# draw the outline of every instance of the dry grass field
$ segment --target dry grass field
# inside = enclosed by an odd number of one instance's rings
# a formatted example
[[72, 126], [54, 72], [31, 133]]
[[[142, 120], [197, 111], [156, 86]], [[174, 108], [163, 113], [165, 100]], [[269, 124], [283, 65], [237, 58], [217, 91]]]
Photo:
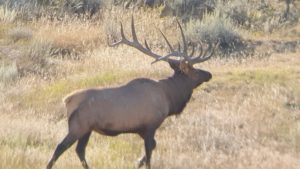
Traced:
[[[62, 102], [63, 97], [74, 90], [90, 87], [109, 87], [121, 85], [136, 77], [145, 77], [155, 79], [167, 78], [172, 72], [166, 63], [150, 64], [153, 59], [125, 46], [114, 48], [107, 47], [107, 34], [117, 35], [120, 20], [124, 23], [126, 31], [130, 30], [130, 17], [134, 15], [138, 37], [147, 39], [156, 52], [163, 53], [165, 44], [156, 28], [160, 28], [174, 44], [178, 39], [178, 28], [174, 17], [160, 18], [156, 10], [138, 9], [134, 14], [117, 9], [102, 14], [91, 19], [65, 17], [61, 20], [50, 19], [46, 16], [36, 20], [26, 21], [18, 20], [17, 12], [0, 6], [0, 169], [44, 169], [56, 146], [67, 133], [67, 118]], [[157, 146], [153, 153], [152, 164], [154, 169], [300, 169], [300, 21], [286, 27], [280, 27], [271, 32], [253, 31], [242, 28], [236, 28], [243, 39], [254, 44], [254, 51], [250, 56], [236, 57], [221, 57], [220, 51], [212, 59], [197, 66], [213, 73], [213, 79], [195, 90], [191, 100], [181, 116], [168, 118], [159, 129], [156, 136]], [[135, 162], [143, 153], [143, 142], [137, 135], [120, 135], [116, 137], [108, 137], [93, 133], [87, 148], [87, 160], [91, 168], [112, 169], [135, 169]], [[54, 169], [78, 169], [82, 168], [73, 146], [62, 155], [55, 165]]]

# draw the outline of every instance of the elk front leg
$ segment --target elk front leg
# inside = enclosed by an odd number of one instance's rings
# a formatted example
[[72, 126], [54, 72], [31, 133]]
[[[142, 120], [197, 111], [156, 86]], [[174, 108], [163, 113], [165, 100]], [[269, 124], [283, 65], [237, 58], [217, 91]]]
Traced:
[[146, 164], [146, 168], [149, 169], [151, 168], [151, 158], [152, 152], [155, 148], [156, 146], [156, 142], [154, 138], [154, 135], [155, 131], [149, 131], [148, 133], [144, 135], [143, 139], [144, 139], [145, 154], [138, 162], [138, 168], [142, 167], [145, 163]]
[[138, 158], [137, 164], [137, 168], [140, 168], [145, 164], [146, 160], [146, 155], [143, 155], [139, 160]]

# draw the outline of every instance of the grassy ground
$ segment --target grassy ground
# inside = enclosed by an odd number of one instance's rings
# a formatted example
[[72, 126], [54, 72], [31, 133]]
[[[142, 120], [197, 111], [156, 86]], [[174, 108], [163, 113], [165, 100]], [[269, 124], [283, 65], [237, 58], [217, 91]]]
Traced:
[[[267, 43], [259, 48], [263, 51], [270, 51], [268, 56], [226, 59], [214, 58], [198, 66], [213, 73], [213, 79], [195, 90], [193, 97], [184, 112], [180, 116], [167, 119], [156, 134], [157, 146], [153, 154], [153, 168], [162, 169], [197, 169], [201, 168], [210, 169], [255, 169], [259, 168], [270, 169], [296, 169], [300, 167], [300, 52], [298, 43], [293, 51], [287, 50], [283, 53], [273, 49], [274, 39], [281, 42], [280, 35], [287, 34], [284, 30], [279, 30], [273, 34], [261, 35], [251, 32], [246, 34], [247, 40], [262, 40]], [[115, 31], [117, 26], [104, 15], [100, 22], [96, 20], [78, 20], [50, 21], [46, 19], [23, 23], [11, 23], [2, 21], [0, 25], [0, 57], [3, 69], [0, 86], [0, 168], [13, 169], [36, 169], [45, 167], [55, 148], [67, 132], [67, 124], [65, 111], [61, 101], [64, 96], [73, 90], [89, 87], [108, 87], [121, 85], [136, 77], [146, 77], [157, 79], [168, 77], [172, 72], [166, 63], [150, 64], [152, 60], [136, 51], [127, 47], [109, 48], [106, 44], [106, 34], [109, 30]], [[113, 138], [103, 136], [93, 133], [87, 148], [87, 160], [92, 168], [115, 169], [129, 169], [135, 167], [135, 161], [143, 154], [143, 144], [141, 139], [134, 135], [122, 135]], [[139, 37], [147, 37], [157, 51], [164, 52], [160, 50], [163, 44], [155, 26], [160, 28], [169, 36], [179, 30], [173, 27], [176, 21], [172, 18], [160, 19], [154, 12], [142, 16], [140, 11], [135, 14], [137, 28]], [[74, 150], [74, 146], [59, 158], [54, 168], [82, 168]], [[118, 12], [112, 14], [115, 22], [119, 20], [125, 21], [127, 31], [131, 14], [123, 14], [121, 18]], [[299, 23], [292, 27], [296, 32], [288, 33], [289, 41], [299, 41]], [[61, 55], [49, 55], [49, 49], [56, 49]], [[171, 41], [177, 40], [177, 36], [172, 36]], [[70, 55], [63, 55], [63, 51], [68, 51]]]

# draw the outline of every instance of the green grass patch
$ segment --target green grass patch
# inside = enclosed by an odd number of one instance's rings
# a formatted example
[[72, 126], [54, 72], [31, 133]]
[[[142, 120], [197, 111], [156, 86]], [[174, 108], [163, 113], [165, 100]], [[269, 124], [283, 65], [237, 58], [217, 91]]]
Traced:
[[9, 30], [13, 29], [13, 28], [15, 25], [11, 23], [6, 23], [4, 24], [0, 22], [0, 39], [3, 39], [7, 37]]
[[275, 83], [284, 85], [290, 81], [292, 80], [299, 79], [300, 75], [298, 71], [294, 69], [283, 68], [281, 69], [274, 69], [271, 68], [267, 69], [248, 69], [244, 70], [242, 69], [236, 70], [232, 70], [228, 72], [223, 73], [223, 72], [220, 74], [215, 76], [214, 79], [217, 82], [226, 82], [234, 84], [247, 83], [252, 83], [260, 85], [273, 84]]
[[83, 78], [71, 79], [67, 79], [61, 80], [51, 84], [34, 90], [29, 93], [24, 95], [22, 99], [22, 104], [26, 106], [37, 106], [39, 107], [46, 103], [53, 102], [60, 100], [67, 94], [77, 89], [81, 89], [91, 87], [97, 87], [109, 85], [113, 83], [117, 83], [119, 80], [123, 80], [131, 76], [132, 76], [133, 72], [104, 72], [106, 73], [101, 73], [91, 76], [83, 76]]
[[[138, 137], [134, 139], [128, 137], [132, 136], [127, 135], [123, 135], [116, 137], [108, 137], [94, 134], [90, 143], [87, 147], [87, 157], [89, 160], [91, 165], [96, 168], [111, 169], [115, 169], [119, 168], [130, 169], [135, 168], [134, 166], [137, 159], [142, 155], [143, 147], [143, 142]], [[88, 157], [92, 148], [93, 152], [93, 156]]]
[[66, 94], [74, 90], [84, 88], [92, 87], [96, 87], [110, 84], [117, 81], [119, 79], [123, 77], [121, 76], [126, 76], [126, 73], [120, 73], [114, 72], [116, 73], [101, 73], [93, 76], [80, 79], [74, 81], [62, 80], [54, 84], [48, 86], [44, 89], [42, 91], [44, 95], [49, 96], [46, 98], [54, 98], [61, 97]]

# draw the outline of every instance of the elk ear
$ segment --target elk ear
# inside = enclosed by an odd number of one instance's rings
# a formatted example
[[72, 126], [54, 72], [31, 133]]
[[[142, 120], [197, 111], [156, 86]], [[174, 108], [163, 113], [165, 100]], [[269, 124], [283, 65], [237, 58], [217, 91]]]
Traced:
[[180, 67], [180, 63], [179, 62], [175, 62], [171, 60], [168, 61], [168, 62], [170, 66], [174, 71], [176, 73], [177, 73], [181, 72]]

